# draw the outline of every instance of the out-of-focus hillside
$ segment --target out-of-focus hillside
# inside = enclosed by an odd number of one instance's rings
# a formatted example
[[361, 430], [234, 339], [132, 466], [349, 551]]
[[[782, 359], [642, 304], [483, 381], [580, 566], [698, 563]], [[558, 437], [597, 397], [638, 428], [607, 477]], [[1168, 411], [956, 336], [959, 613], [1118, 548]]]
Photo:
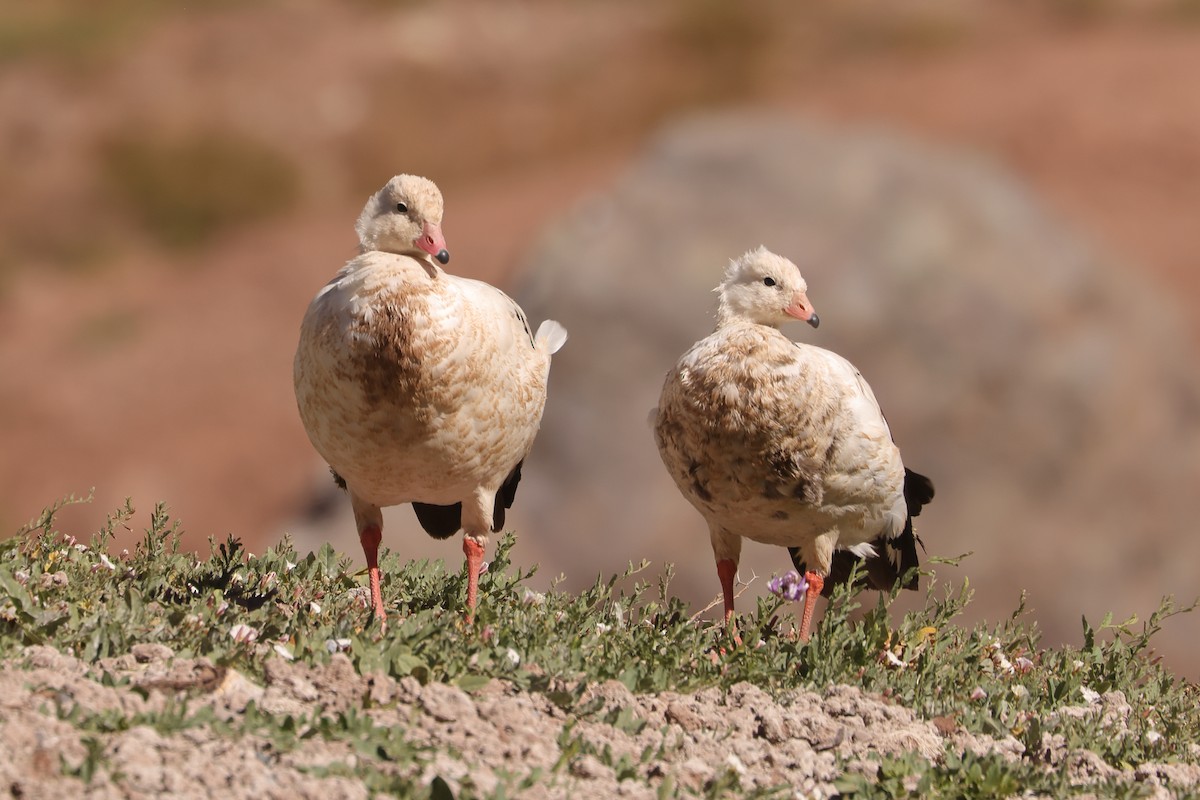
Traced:
[[[295, 417], [290, 374], [296, 328], [309, 297], [353, 251], [352, 223], [366, 195], [396, 171], [418, 172], [438, 180], [447, 196], [446, 230], [455, 270], [509, 285], [544, 228], [580, 199], [609, 185], [642, 143], [673, 118], [703, 109], [788, 109], [815, 118], [882, 127], [995, 159], [1027, 182], [1048, 206], [1139, 280], [1175, 296], [1199, 342], [1192, 217], [1200, 204], [1200, 96], [1188, 78], [1200, 69], [1200, 13], [1194, 0], [1129, 3], [1083, 0], [1015, 4], [859, 2], [805, 6], [767, 1], [732, 7], [721, 2], [522, 4], [233, 0], [201, 7], [141, 0], [61, 0], [0, 9], [0, 422], [0, 525], [10, 531], [56, 496], [97, 486], [97, 503], [64, 511], [63, 524], [87, 531], [125, 496], [170, 502], [192, 536], [238, 534], [259, 550], [290, 528], [354, 551], [352, 524], [346, 515], [302, 521], [325, 496], [327, 480]], [[542, 530], [530, 519], [518, 548], [520, 559], [583, 581], [644, 553], [612, 553], [615, 564], [569, 563], [545, 539], [586, 535], [588, 531]], [[407, 554], [458, 554], [417, 534], [395, 514], [384, 542]], [[928, 531], [936, 552], [955, 552], [954, 531]], [[709, 560], [702, 538], [675, 559]], [[544, 485], [535, 456], [525, 473], [529, 491]], [[910, 412], [891, 403], [888, 416], [902, 429]], [[1129, 452], [1151, 468], [1155, 453]], [[880, 396], [915, 394], [877, 385]]]

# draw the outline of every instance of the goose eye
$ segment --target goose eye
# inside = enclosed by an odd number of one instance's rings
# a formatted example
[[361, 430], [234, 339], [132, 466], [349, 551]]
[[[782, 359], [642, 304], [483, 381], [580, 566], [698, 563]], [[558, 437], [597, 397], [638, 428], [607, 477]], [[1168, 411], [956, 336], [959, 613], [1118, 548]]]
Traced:
[[776, 281], [771, 277], [766, 277], [762, 280], [765, 286], [771, 287], [776, 285]]
[[407, 213], [408, 209], [407, 205], [403, 202], [398, 202], [396, 205], [396, 211], [399, 213]]

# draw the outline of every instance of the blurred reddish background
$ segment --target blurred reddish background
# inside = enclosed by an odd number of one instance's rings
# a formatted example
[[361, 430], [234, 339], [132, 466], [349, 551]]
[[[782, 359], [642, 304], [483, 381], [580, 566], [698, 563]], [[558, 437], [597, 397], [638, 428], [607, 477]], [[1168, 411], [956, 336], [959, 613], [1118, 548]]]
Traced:
[[[366, 196], [396, 171], [432, 176], [447, 195], [446, 231], [455, 271], [510, 286], [542, 230], [580, 199], [609, 185], [652, 134], [673, 119], [705, 109], [789, 108], [828, 121], [879, 126], [936, 144], [980, 152], [1009, 168], [1081, 235], [1179, 303], [1194, 343], [1200, 340], [1200, 279], [1193, 266], [1200, 184], [1200, 4], [1197, 0], [889, 3], [873, 1], [797, 4], [783, 2], [553, 3], [226, 0], [208, 5], [138, 0], [45, 0], [0, 8], [0, 531], [12, 532], [56, 497], [95, 489], [95, 502], [62, 511], [60, 528], [84, 537], [129, 495], [143, 513], [162, 499], [183, 523], [188, 547], [233, 533], [260, 550], [306, 522], [328, 493], [326, 477], [299, 424], [291, 390], [291, 362], [298, 322], [312, 293], [354, 252], [353, 222]], [[608, 564], [543, 562], [544, 579], [563, 571], [576, 583], [642, 557], [633, 549]], [[458, 557], [457, 548], [385, 532], [385, 543], [406, 554]], [[360, 558], [349, 514], [319, 518], [339, 547]], [[698, 517], [695, 545], [678, 556], [712, 570]], [[941, 554], [958, 553], [953, 530], [925, 532]], [[1015, 592], [980, 608], [994, 620], [1012, 610]], [[536, 531], [529, 531], [516, 558], [538, 560]]]

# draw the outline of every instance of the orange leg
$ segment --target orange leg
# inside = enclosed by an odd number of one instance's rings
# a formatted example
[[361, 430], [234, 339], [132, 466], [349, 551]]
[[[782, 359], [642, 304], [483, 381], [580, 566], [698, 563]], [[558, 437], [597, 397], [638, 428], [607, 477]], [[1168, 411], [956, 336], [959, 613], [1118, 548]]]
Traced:
[[802, 642], [808, 642], [810, 638], [810, 631], [811, 621], [815, 606], [816, 600], [823, 588], [823, 578], [815, 572], [807, 571], [804, 577], [808, 584], [805, 596], [799, 635]]
[[734, 583], [737, 571], [737, 564], [731, 559], [718, 560], [716, 565], [722, 589], [724, 602], [724, 617], [726, 625], [733, 633], [735, 641], [740, 644], [740, 638], [736, 631], [736, 625], [733, 619], [734, 615]]
[[733, 587], [737, 570], [737, 566], [733, 560], [729, 559], [718, 560], [716, 565], [722, 589], [724, 601], [724, 618], [727, 624], [731, 621], [734, 613], [734, 592]]
[[374, 525], [369, 525], [360, 532], [360, 540], [367, 563], [372, 607], [375, 614], [381, 622], [387, 620], [381, 592], [381, 576], [378, 564], [378, 551], [382, 537], [381, 529]]
[[476, 604], [479, 578], [485, 547], [467, 536], [463, 539], [463, 549], [466, 559], [468, 578], [466, 621], [469, 623], [473, 621], [473, 614]]

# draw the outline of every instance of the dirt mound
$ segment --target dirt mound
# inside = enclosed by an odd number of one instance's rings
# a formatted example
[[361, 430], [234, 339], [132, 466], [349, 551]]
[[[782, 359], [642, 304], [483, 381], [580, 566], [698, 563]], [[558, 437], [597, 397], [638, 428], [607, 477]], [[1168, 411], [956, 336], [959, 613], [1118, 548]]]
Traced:
[[[942, 747], [935, 725], [916, 719], [910, 711], [841, 685], [822, 695], [801, 691], [776, 701], [752, 684], [737, 684], [727, 695], [714, 688], [693, 694], [634, 695], [614, 680], [588, 690], [580, 703], [594, 710], [580, 717], [554, 704], [546, 695], [525, 693], [494, 679], [472, 695], [452, 685], [358, 675], [344, 655], [317, 669], [271, 660], [262, 687], [233, 671], [220, 671], [204, 660], [164, 659], [167, 649], [110, 660], [101, 669], [130, 683], [110, 687], [81, 662], [45, 647], [28, 648], [23, 666], [8, 664], [0, 672], [0, 703], [8, 711], [0, 736], [8, 744], [0, 769], [2, 781], [25, 798], [78, 793], [91, 797], [154, 795], [167, 791], [178, 797], [223, 796], [366, 797], [361, 785], [342, 777], [316, 777], [314, 768], [350, 763], [357, 757], [354, 742], [310, 739], [286, 754], [274, 751], [270, 739], [252, 734], [233, 740], [207, 725], [165, 736], [144, 724], [110, 734], [101, 740], [108, 767], [97, 770], [85, 788], [79, 778], [58, 775], [58, 753], [69, 768], [77, 769], [87, 761], [86, 733], [65, 719], [115, 712], [126, 717], [161, 712], [179, 692], [193, 692], [192, 712], [209, 705], [219, 721], [235, 719], [253, 702], [265, 714], [311, 717], [365, 708], [374, 725], [400, 728], [411, 743], [430, 747], [430, 758], [414, 768], [414, 777], [426, 784], [439, 774], [454, 790], [466, 783], [486, 795], [512, 775], [522, 778], [541, 770], [545, 775], [526, 795], [588, 797], [653, 796], [652, 784], [670, 776], [677, 785], [698, 790], [732, 769], [746, 788], [789, 784], [809, 794], [830, 794], [842, 760], [863, 759], [869, 752], [896, 753], [914, 751], [933, 759]], [[622, 791], [622, 778], [641, 778]]]

